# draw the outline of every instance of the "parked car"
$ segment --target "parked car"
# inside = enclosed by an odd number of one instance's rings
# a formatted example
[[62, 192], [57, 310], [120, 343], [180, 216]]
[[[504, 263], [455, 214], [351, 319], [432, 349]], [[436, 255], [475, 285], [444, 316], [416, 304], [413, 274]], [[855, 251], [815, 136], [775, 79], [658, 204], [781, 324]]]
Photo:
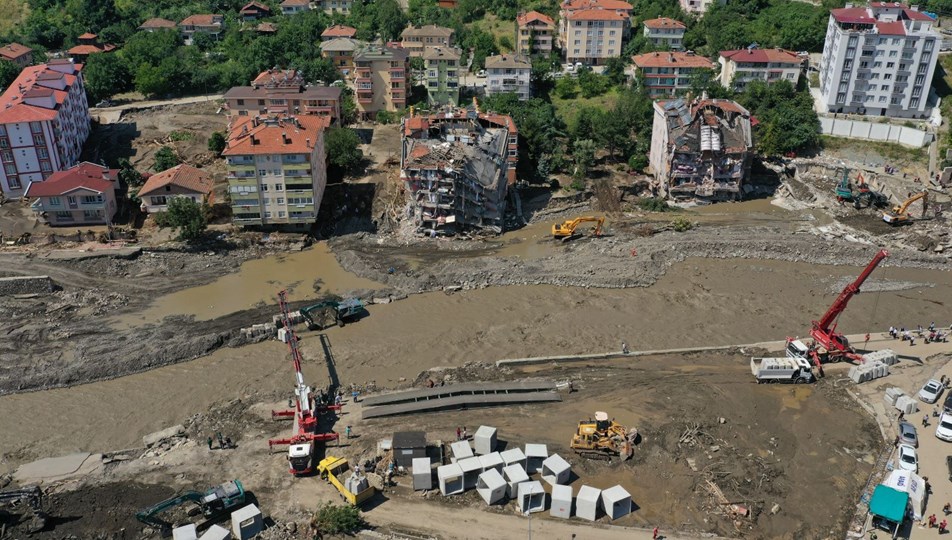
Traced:
[[952, 413], [952, 393], [951, 393], [946, 396], [946, 397], [943, 404], [943, 411], [947, 413]]
[[947, 442], [952, 442], [952, 414], [943, 412], [936, 427], [936, 437]]
[[943, 384], [939, 381], [931, 378], [921, 389], [918, 394], [918, 398], [925, 403], [936, 403], [940, 396], [944, 388]]
[[898, 446], [898, 465], [900, 469], [910, 471], [916, 473], [918, 472], [918, 459], [916, 449], [909, 445], [903, 444]]
[[916, 428], [910, 423], [904, 421], [899, 423], [898, 428], [899, 444], [907, 444], [914, 447], [918, 447], [918, 440]]
[[486, 71], [484, 70], [479, 70], [476, 75], [478, 77], [483, 78], [481, 77], [486, 77]]

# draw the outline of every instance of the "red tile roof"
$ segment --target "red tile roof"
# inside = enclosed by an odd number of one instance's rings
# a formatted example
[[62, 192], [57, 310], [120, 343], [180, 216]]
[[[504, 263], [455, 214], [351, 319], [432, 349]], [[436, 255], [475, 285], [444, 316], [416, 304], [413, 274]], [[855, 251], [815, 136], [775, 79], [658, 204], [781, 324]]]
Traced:
[[875, 18], [869, 15], [866, 7], [854, 7], [850, 8], [831, 9], [831, 14], [837, 22], [853, 24], [872, 24], [876, 22]]
[[282, 116], [262, 117], [238, 116], [235, 120], [230, 129], [226, 148], [222, 155], [291, 154], [310, 154], [318, 139], [320, 133], [330, 125], [330, 118], [312, 115]]
[[631, 61], [639, 68], [666, 67], [689, 68], [705, 68], [712, 69], [715, 64], [705, 57], [690, 53], [684, 52], [652, 52], [633, 56]]
[[877, 32], [882, 35], [889, 35], [902, 36], [906, 35], [904, 24], [900, 21], [894, 21], [890, 22], [877, 22], [876, 24]]
[[172, 28], [176, 28], [176, 23], [170, 20], [162, 18], [150, 18], [143, 22], [138, 28], [141, 29], [151, 29]]
[[346, 37], [351, 38], [355, 36], [357, 32], [355, 28], [341, 24], [337, 24], [327, 28], [322, 32], [321, 37]]
[[98, 36], [96, 34], [87, 32], [88, 33], [84, 33], [79, 36], [78, 35], [78, 39], [84, 39], [93, 40], [97, 39]]
[[32, 52], [32, 49], [16, 42], [0, 47], [0, 57], [10, 60], [14, 60], [24, 55]]
[[629, 11], [633, 10], [633, 6], [627, 2], [620, 0], [565, 0], [561, 5], [561, 9], [568, 11], [584, 9], [597, 9], [620, 10], [625, 10]]
[[910, 7], [906, 4], [898, 2], [871, 2], [868, 7], [882, 9], [901, 9], [907, 19], [911, 20], [928, 21], [933, 21], [935, 20], [924, 13]]
[[55, 118], [57, 113], [55, 109], [50, 109], [25, 103], [24, 96], [35, 88], [44, 88], [51, 89], [57, 104], [61, 104], [69, 93], [65, 90], [60, 90], [47, 86], [53, 81], [64, 80], [67, 87], [71, 87], [76, 81], [76, 76], [82, 68], [81, 64], [72, 64], [73, 70], [68, 74], [49, 68], [47, 64], [26, 67], [0, 97], [0, 124], [35, 121], [51, 120]]
[[656, 29], [673, 28], [686, 29], [686, 25], [679, 21], [663, 17], [654, 19], [647, 20], [643, 23], [645, 27]]
[[263, 12], [270, 13], [271, 9], [267, 6], [261, 3], [256, 1], [252, 1], [242, 7], [239, 11], [240, 14], [255, 14], [259, 12]]
[[783, 49], [760, 49], [755, 48], [751, 49], [729, 50], [720, 52], [720, 56], [737, 62], [752, 63], [791, 63], [800, 64], [804, 61], [796, 53]]
[[266, 33], [272, 33], [277, 32], [277, 27], [275, 24], [268, 22], [258, 24], [255, 28], [257, 32]]
[[83, 162], [67, 169], [53, 173], [44, 181], [31, 183], [25, 194], [26, 197], [40, 197], [59, 196], [82, 188], [101, 193], [116, 189], [116, 181], [118, 177], [119, 169], [113, 169], [87, 162]]
[[208, 194], [213, 190], [213, 180], [207, 172], [186, 164], [180, 164], [170, 169], [153, 175], [148, 179], [139, 191], [139, 196], [148, 195], [167, 186], [177, 186], [197, 193]]
[[215, 20], [220, 17], [220, 15], [210, 14], [196, 14], [188, 17], [180, 22], [178, 26], [220, 26], [221, 24], [220, 20]]
[[584, 9], [572, 11], [567, 13], [566, 18], [570, 20], [599, 20], [603, 21], [614, 20], [623, 20], [628, 19], [629, 16], [621, 12], [603, 9]]
[[554, 26], [554, 20], [550, 17], [537, 11], [532, 11], [518, 15], [516, 21], [519, 26], [523, 26], [533, 22], [538, 21], [550, 26]]
[[697, 111], [708, 106], [713, 106], [727, 112], [732, 112], [749, 116], [749, 111], [748, 111], [737, 103], [731, 100], [723, 99], [708, 99], [697, 102], [692, 109], [692, 114], [696, 114]]
[[114, 51], [115, 46], [111, 44], [101, 45], [92, 45], [85, 44], [81, 45], [78, 45], [71, 48], [67, 51], [69, 55], [83, 56], [87, 56], [91, 54], [109, 52]]

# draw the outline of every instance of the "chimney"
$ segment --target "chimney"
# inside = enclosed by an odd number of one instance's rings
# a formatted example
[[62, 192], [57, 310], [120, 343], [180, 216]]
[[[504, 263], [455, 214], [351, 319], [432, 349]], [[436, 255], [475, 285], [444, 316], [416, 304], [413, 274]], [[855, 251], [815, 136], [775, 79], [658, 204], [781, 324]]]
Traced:
[[257, 145], [259, 144], [259, 140], [255, 136], [253, 133], [250, 138], [251, 140], [252, 145]]
[[287, 145], [288, 143], [289, 145], [291, 141], [287, 134], [287, 132], [282, 132], [282, 135], [283, 143]]
[[310, 138], [306, 138], [306, 147], [308, 148], [312, 148], [311, 141], [311, 139]]

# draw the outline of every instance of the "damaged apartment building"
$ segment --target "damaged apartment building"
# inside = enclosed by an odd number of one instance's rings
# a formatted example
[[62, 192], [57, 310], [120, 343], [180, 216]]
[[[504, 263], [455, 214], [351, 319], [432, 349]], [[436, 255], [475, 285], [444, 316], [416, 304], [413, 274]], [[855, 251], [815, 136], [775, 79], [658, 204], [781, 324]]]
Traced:
[[692, 199], [714, 201], [739, 199], [744, 191], [744, 185], [749, 176], [752, 157], [751, 116], [745, 108], [731, 100], [699, 98], [691, 102], [680, 99], [655, 102], [650, 158], [655, 180], [652, 187], [656, 194], [674, 199]]
[[516, 179], [518, 132], [515, 124], [509, 116], [480, 112], [474, 108], [424, 116], [412, 115], [404, 120], [401, 154], [401, 174], [409, 199], [407, 213], [419, 232], [432, 236], [453, 234], [474, 229], [497, 233], [503, 230], [508, 188]]

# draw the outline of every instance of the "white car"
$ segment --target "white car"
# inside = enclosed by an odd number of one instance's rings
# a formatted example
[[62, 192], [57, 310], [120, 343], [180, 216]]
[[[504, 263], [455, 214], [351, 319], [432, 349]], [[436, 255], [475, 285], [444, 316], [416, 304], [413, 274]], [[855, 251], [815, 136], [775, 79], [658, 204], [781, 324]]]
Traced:
[[910, 471], [916, 473], [918, 472], [918, 457], [915, 448], [909, 445], [901, 444], [898, 448], [898, 465], [900, 469]]
[[936, 437], [944, 441], [952, 442], [952, 414], [947, 413], [943, 413], [940, 418], [936, 428]]
[[939, 398], [944, 388], [943, 384], [939, 381], [931, 378], [918, 393], [918, 398], [923, 402], [931, 404], [936, 402]]

